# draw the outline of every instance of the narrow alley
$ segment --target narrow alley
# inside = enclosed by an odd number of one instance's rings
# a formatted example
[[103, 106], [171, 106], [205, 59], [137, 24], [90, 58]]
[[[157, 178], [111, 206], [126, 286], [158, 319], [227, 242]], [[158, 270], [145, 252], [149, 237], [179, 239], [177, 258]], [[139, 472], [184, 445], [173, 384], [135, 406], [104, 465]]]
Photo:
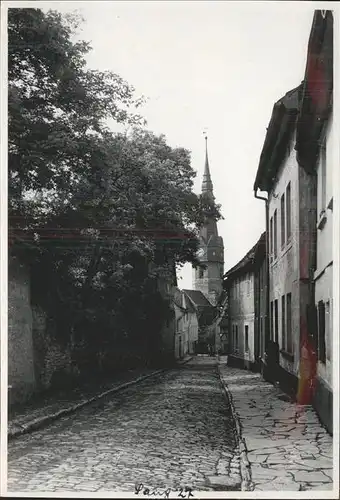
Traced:
[[8, 457], [8, 492], [30, 492], [77, 491], [100, 492], [135, 491], [135, 487], [142, 484], [149, 489], [171, 488], [176, 490], [187, 487], [197, 491], [240, 490], [239, 461], [235, 454], [236, 444], [234, 424], [227, 399], [221, 389], [215, 358], [202, 357], [193, 360], [177, 369], [156, 376], [86, 407], [72, 415], [64, 418], [46, 428], [21, 437], [9, 442]]
[[338, 498], [339, 486], [337, 366], [339, 284], [337, 274], [340, 169], [334, 155], [338, 138], [333, 106], [337, 8], [321, 9], [313, 2], [298, 3], [252, 2], [251, 9], [239, 8], [239, 2], [102, 2], [44, 2], [33, 7], [7, 0], [1, 4], [6, 52], [4, 100], [8, 114], [3, 143], [9, 145], [3, 182], [8, 192], [4, 221], [7, 232], [3, 244], [1, 302], [4, 318], [1, 375], [2, 400], [0, 454], [0, 497], [86, 496], [140, 498], [187, 498], [283, 496]]

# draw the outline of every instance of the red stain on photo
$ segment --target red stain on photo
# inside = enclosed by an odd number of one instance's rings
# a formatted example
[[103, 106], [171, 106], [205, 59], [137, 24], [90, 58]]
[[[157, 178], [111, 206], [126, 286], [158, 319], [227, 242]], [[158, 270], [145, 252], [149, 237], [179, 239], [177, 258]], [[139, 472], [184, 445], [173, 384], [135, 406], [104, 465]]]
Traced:
[[301, 338], [300, 347], [300, 360], [299, 379], [297, 397], [297, 404], [302, 405], [308, 405], [312, 404], [313, 395], [314, 395], [317, 365], [317, 361], [316, 350], [313, 341], [310, 337], [305, 319], [301, 316], [300, 321]]

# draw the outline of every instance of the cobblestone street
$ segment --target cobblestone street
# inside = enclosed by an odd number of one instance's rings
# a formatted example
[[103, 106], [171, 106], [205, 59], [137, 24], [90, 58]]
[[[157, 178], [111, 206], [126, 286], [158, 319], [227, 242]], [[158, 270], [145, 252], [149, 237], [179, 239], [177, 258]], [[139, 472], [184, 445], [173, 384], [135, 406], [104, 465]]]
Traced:
[[136, 483], [151, 488], [173, 488], [190, 487], [193, 491], [240, 490], [240, 463], [236, 449], [235, 430], [228, 403], [221, 389], [215, 358], [195, 358], [181, 367], [151, 378], [93, 404], [38, 431], [20, 437], [10, 442], [8, 448], [8, 492], [45, 492], [74, 491], [85, 492], [134, 491]]

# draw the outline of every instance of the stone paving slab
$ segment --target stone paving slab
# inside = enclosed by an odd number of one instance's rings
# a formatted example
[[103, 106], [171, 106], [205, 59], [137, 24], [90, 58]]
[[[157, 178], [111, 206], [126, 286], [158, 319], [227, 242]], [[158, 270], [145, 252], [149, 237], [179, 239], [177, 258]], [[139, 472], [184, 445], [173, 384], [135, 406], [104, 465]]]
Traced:
[[260, 374], [254, 373], [244, 370], [230, 367], [220, 361], [219, 366], [220, 376], [228, 394], [231, 398], [235, 418], [239, 421], [240, 441], [244, 443], [245, 451], [245, 464], [248, 468], [249, 479], [248, 490], [263, 491], [305, 491], [309, 490], [328, 491], [333, 489], [333, 482], [332, 478], [333, 470], [333, 440], [321, 424], [314, 409], [310, 406], [301, 406], [279, 399], [282, 392], [277, 388], [263, 380]]

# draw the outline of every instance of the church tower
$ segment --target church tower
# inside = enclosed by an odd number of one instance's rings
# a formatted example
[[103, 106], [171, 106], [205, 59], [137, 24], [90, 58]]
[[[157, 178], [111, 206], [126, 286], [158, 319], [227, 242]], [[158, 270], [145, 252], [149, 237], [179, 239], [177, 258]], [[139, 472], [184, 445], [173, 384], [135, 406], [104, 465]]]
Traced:
[[[207, 267], [204, 270], [199, 268], [193, 270], [193, 288], [202, 292], [212, 305], [216, 305], [218, 299], [222, 291], [222, 287], [224, 268], [224, 250], [223, 239], [218, 235], [217, 222], [213, 216], [208, 216], [200, 231], [200, 246], [198, 252], [198, 259]], [[206, 145], [206, 149], [205, 166], [202, 185], [202, 194], [212, 201], [215, 199], [213, 193], [213, 186], [210, 174], [207, 143], [207, 137], [205, 137]]]

